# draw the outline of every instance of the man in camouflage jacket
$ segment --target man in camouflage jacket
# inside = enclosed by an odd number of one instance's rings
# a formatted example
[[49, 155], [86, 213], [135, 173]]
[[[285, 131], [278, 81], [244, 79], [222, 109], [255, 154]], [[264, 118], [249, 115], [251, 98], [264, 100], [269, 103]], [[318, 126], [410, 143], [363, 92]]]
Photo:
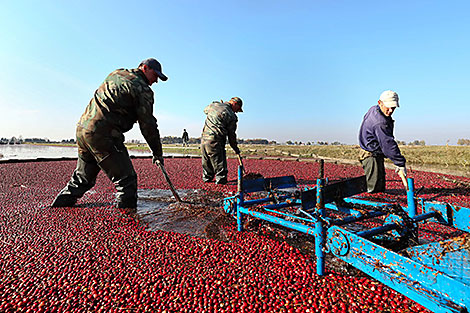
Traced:
[[201, 138], [202, 165], [203, 169], [203, 182], [212, 182], [215, 176], [216, 184], [226, 184], [228, 173], [225, 146], [227, 137], [230, 145], [236, 154], [241, 154], [237, 144], [237, 139], [236, 132], [238, 119], [235, 113], [242, 112], [242, 100], [236, 96], [227, 102], [220, 101], [220, 102], [215, 101], [210, 104], [204, 109], [204, 113], [207, 115]]
[[122, 208], [135, 209], [137, 205], [137, 176], [124, 143], [124, 133], [130, 130], [137, 121], [141, 131], [153, 154], [153, 162], [163, 162], [161, 142], [157, 122], [153, 114], [154, 94], [150, 87], [153, 83], [157, 83], [159, 78], [164, 82], [168, 79], [162, 72], [160, 63], [154, 58], [143, 60], [137, 69], [119, 69], [112, 72], [95, 92], [85, 111], [77, 124], [76, 134], [78, 149], [78, 159], [77, 166], [68, 184], [58, 195], [52, 204], [53, 207], [64, 207], [73, 206], [81, 196], [95, 185], [96, 177], [101, 169], [115, 185], [117, 192], [118, 207]]

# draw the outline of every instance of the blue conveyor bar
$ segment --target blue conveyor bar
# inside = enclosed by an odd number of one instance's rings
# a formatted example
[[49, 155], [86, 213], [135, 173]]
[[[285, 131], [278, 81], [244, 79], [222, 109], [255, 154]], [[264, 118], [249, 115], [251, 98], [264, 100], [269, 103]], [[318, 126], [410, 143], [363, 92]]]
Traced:
[[437, 217], [441, 215], [439, 213], [434, 211], [435, 212], [430, 212], [418, 215], [412, 218], [413, 221], [415, 222], [419, 222], [427, 219]]
[[358, 232], [357, 235], [364, 238], [367, 238], [390, 231], [391, 230], [395, 230], [400, 227], [399, 226], [398, 224], [393, 223], [391, 224], [383, 224], [385, 225], [379, 227], [373, 228], [369, 230]]
[[293, 229], [294, 229], [307, 234], [314, 235], [314, 227], [309, 226], [299, 223], [288, 221], [282, 218], [275, 217], [271, 215], [248, 209], [243, 207], [239, 207], [238, 212], [258, 218]]

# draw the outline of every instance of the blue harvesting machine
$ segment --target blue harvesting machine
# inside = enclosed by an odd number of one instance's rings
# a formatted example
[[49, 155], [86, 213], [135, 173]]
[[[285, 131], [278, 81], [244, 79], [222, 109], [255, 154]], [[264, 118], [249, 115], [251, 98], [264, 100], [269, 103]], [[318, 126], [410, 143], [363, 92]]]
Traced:
[[[315, 187], [298, 188], [294, 176], [250, 179], [244, 179], [242, 165], [238, 169], [238, 191], [236, 195], [224, 199], [224, 210], [237, 219], [238, 231], [243, 231], [244, 220], [247, 215], [313, 236], [315, 241], [316, 273], [323, 276], [325, 272], [325, 254], [330, 253], [434, 312], [468, 312], [470, 305], [470, 209], [441, 202], [426, 201], [416, 197], [413, 178], [408, 178], [407, 199], [407, 206], [402, 206], [396, 203], [376, 202], [360, 198], [358, 195], [366, 191], [366, 183], [365, 176], [357, 177], [334, 183], [328, 183], [328, 179], [318, 178]], [[420, 242], [418, 235], [418, 228], [421, 222], [435, 222], [460, 231], [460, 235], [452, 238], [435, 242]]]

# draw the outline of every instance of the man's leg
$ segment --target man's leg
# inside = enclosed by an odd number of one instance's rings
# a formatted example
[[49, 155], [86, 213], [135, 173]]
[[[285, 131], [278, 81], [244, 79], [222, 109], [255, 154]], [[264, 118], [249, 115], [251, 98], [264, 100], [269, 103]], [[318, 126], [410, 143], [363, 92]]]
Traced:
[[367, 184], [367, 191], [370, 193], [381, 192], [385, 191], [385, 172], [384, 161], [383, 157], [377, 157], [371, 156], [361, 161], [365, 173]]
[[56, 197], [51, 206], [54, 207], [68, 207], [73, 206], [76, 202], [84, 193], [92, 188], [95, 184], [97, 176], [100, 170], [95, 159], [89, 154], [79, 154], [76, 168], [73, 173], [71, 178], [67, 185]]
[[214, 169], [212, 165], [211, 160], [209, 155], [212, 153], [211, 142], [202, 141], [201, 144], [202, 161], [203, 177], [203, 181], [206, 182], [211, 182], [214, 178], [215, 174]]
[[114, 151], [100, 162], [98, 165], [103, 170], [110, 180], [114, 183], [117, 190], [117, 199], [118, 201], [117, 206], [120, 208], [126, 208], [135, 209], [137, 206], [137, 175], [131, 161], [127, 150], [124, 145], [119, 145], [116, 151]]
[[216, 184], [226, 184], [227, 182], [227, 174], [228, 174], [226, 154], [225, 147], [225, 143], [221, 142], [217, 142], [215, 146], [214, 147], [215, 153], [212, 153], [210, 157], [211, 157], [211, 161], [215, 170]]
[[378, 183], [377, 183], [379, 191], [385, 191], [386, 183], [386, 176], [384, 162], [384, 157], [382, 156], [378, 157], [376, 157], [377, 165], [379, 174], [378, 177]]

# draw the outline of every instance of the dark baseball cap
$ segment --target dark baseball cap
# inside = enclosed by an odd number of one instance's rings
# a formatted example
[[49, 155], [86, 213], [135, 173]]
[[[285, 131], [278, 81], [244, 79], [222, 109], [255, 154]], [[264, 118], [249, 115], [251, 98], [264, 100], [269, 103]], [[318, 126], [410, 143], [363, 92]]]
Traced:
[[147, 65], [148, 66], [156, 72], [158, 76], [162, 81], [166, 81], [168, 78], [167, 76], [162, 73], [162, 69], [161, 65], [157, 60], [153, 58], [149, 58], [149, 59], [144, 60], [140, 63], [139, 67], [143, 65]]
[[243, 112], [242, 107], [243, 103], [241, 99], [242, 98], [237, 97], [233, 97], [230, 99], [240, 106], [240, 112]]

